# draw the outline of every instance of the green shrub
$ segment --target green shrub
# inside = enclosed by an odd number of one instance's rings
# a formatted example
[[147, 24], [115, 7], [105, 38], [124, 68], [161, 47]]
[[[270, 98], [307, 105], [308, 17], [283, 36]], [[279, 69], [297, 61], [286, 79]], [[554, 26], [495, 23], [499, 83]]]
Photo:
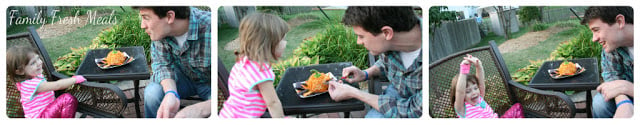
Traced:
[[542, 31], [547, 29], [548, 27], [548, 25], [543, 23], [539, 23], [532, 25], [532, 29], [534, 32], [537, 31]]
[[80, 64], [84, 58], [87, 51], [92, 49], [96, 49], [109, 48], [107, 45], [101, 44], [96, 41], [100, 37], [96, 37], [92, 42], [92, 44], [86, 47], [75, 48], [71, 48], [71, 52], [60, 57], [54, 62], [54, 68], [55, 66], [57, 72], [67, 75], [74, 75], [76, 71], [77, 68]]
[[524, 6], [520, 8], [520, 9], [517, 13], [518, 16], [520, 21], [523, 23], [529, 23], [535, 21], [542, 21], [540, 20], [539, 20], [542, 15], [540, 12], [538, 7], [534, 6]]
[[548, 58], [548, 59], [532, 61], [530, 59], [530, 64], [524, 67], [519, 69], [514, 73], [511, 75], [513, 80], [522, 84], [527, 85], [531, 79], [535, 74], [540, 67], [542, 63], [546, 61], [555, 60], [555, 58]]
[[592, 32], [585, 26], [578, 26], [580, 34], [574, 37], [574, 38], [567, 42], [561, 43], [551, 54], [551, 56], [556, 57], [560, 57], [569, 59], [578, 58], [586, 58], [595, 57], [600, 60], [600, 55], [602, 50], [602, 46], [598, 43], [596, 42], [592, 42], [591, 37], [592, 39]]
[[276, 77], [273, 84], [274, 84], [274, 87], [276, 87], [285, 72], [287, 68], [292, 67], [304, 66], [316, 64], [319, 64], [319, 60], [317, 56], [311, 58], [304, 56], [297, 56], [295, 55], [290, 58], [285, 60], [278, 61], [277, 63], [272, 66], [273, 71]]
[[304, 42], [300, 44], [299, 48], [294, 50], [294, 54], [298, 56], [306, 56], [311, 57], [318, 56], [321, 64], [329, 63], [342, 62], [353, 62], [354, 65], [362, 69], [366, 69], [368, 66], [367, 56], [368, 52], [363, 46], [356, 43], [356, 36], [351, 29], [339, 23], [336, 23], [332, 25], [327, 25], [324, 31], [311, 38], [304, 39]]
[[109, 30], [106, 30], [99, 34], [100, 39], [98, 41], [99, 43], [107, 45], [111, 47], [119, 48], [120, 47], [136, 46], [140, 46], [144, 47], [146, 57], [148, 62], [152, 61], [151, 60], [149, 51], [151, 42], [150, 38], [142, 28], [140, 28], [140, 19], [138, 15], [137, 11], [128, 11], [119, 16], [118, 17], [118, 23]]
[[92, 44], [87, 47], [71, 48], [71, 52], [58, 58], [54, 63], [57, 71], [66, 75], [71, 75], [75, 74], [76, 69], [84, 58], [87, 51], [92, 49], [111, 48], [111, 49], [120, 47], [135, 46], [140, 46], [144, 47], [147, 60], [149, 62], [151, 61], [149, 51], [151, 41], [149, 37], [140, 26], [140, 19], [135, 11], [129, 11], [126, 13], [120, 13], [117, 17], [118, 21], [116, 25], [99, 33], [97, 37], [92, 40]]

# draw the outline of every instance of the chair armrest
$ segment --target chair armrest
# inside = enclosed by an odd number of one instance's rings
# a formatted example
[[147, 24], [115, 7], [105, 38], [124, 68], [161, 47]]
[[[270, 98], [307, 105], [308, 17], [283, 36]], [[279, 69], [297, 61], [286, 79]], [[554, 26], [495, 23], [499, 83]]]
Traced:
[[122, 114], [127, 105], [128, 101], [126, 96], [120, 88], [112, 84], [104, 83], [84, 82], [80, 84], [79, 88], [74, 88], [66, 91], [73, 94], [77, 99], [79, 104], [78, 107], [78, 111], [95, 117], [122, 117]]
[[523, 111], [531, 113], [527, 115], [532, 115], [536, 117], [543, 117], [562, 118], [575, 117], [576, 110], [575, 105], [571, 99], [563, 93], [554, 91], [545, 91], [533, 88], [528, 87], [512, 80], [508, 82], [510, 84], [510, 88], [514, 94], [516, 99], [523, 107]]

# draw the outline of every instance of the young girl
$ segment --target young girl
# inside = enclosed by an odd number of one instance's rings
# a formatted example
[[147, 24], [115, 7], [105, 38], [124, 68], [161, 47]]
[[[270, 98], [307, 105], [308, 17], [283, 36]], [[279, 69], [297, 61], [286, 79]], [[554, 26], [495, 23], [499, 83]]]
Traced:
[[[452, 85], [453, 105], [455, 112], [459, 118], [498, 118], [498, 116], [483, 98], [485, 95], [485, 86], [484, 71], [482, 66], [482, 62], [477, 58], [467, 54], [467, 57], [463, 57], [463, 60], [460, 65], [460, 73], [454, 77], [452, 81]], [[519, 103], [515, 103], [501, 118], [522, 118], [523, 114]], [[476, 75], [468, 75], [470, 69], [472, 63], [476, 68]]]
[[71, 118], [75, 117], [75, 113], [78, 101], [71, 94], [65, 93], [56, 98], [54, 94], [54, 90], [60, 90], [65, 89], [74, 84], [80, 83], [86, 80], [83, 76], [73, 76], [73, 77], [50, 82], [45, 79], [42, 73], [43, 69], [42, 64], [43, 64], [36, 50], [30, 47], [22, 46], [16, 46], [10, 48], [7, 52], [7, 72], [11, 83], [16, 83], [16, 86], [20, 92], [21, 97], [20, 101], [21, 101], [24, 112], [26, 118]]
[[264, 114], [265, 110], [268, 109], [271, 116], [280, 118], [284, 116], [281, 104], [275, 92], [273, 84], [275, 76], [269, 64], [278, 59], [282, 54], [287, 43], [284, 38], [289, 29], [288, 25], [285, 21], [278, 17], [270, 14], [256, 13], [243, 18], [240, 24], [239, 29], [240, 49], [235, 53], [237, 57], [234, 65], [231, 70], [228, 84], [230, 93], [230, 97], [226, 100], [220, 113], [220, 117], [225, 118], [254, 118], [259, 117]]

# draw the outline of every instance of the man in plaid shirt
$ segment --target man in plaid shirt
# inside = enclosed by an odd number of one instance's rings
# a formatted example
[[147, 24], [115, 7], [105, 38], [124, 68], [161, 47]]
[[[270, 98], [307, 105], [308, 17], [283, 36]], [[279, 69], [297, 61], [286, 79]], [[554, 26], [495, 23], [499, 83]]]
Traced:
[[580, 23], [587, 24], [592, 33], [592, 41], [602, 44], [601, 60], [602, 76], [604, 81], [597, 88], [598, 93], [595, 94], [592, 101], [593, 117], [598, 118], [608, 118], [617, 117], [630, 118], [633, 114], [633, 62], [633, 8], [620, 6], [594, 6], [589, 8], [585, 11], [584, 18]]
[[357, 43], [365, 46], [371, 54], [380, 56], [375, 65], [365, 70], [361, 70], [354, 66], [343, 69], [343, 76], [352, 76], [345, 80], [350, 83], [361, 82], [375, 76], [386, 77], [391, 83], [382, 95], [374, 95], [366, 92], [362, 92], [355, 88], [345, 84], [334, 82], [330, 82], [329, 93], [333, 100], [339, 101], [354, 98], [362, 101], [374, 108], [367, 112], [365, 117], [370, 118], [395, 117], [408, 118], [419, 118], [422, 114], [422, 51], [421, 53], [422, 34], [420, 24], [420, 20], [413, 11], [412, 7], [350, 7], [346, 10], [343, 20], [344, 24], [352, 26], [354, 31], [357, 36]]
[[[211, 93], [210, 79], [211, 73], [210, 69], [211, 61], [210, 47], [211, 39], [211, 13], [194, 8], [186, 7], [133, 7], [139, 10], [141, 18], [141, 26], [150, 37], [152, 41], [150, 53], [151, 53], [152, 63], [151, 65], [153, 73], [150, 83], [145, 87], [144, 97], [145, 117], [151, 118], [155, 117], [164, 118], [169, 118], [174, 117], [178, 114], [179, 117], [208, 117], [210, 114], [210, 101], [206, 101], [189, 107], [184, 109], [195, 109], [185, 112], [177, 113], [180, 105], [180, 97], [188, 97], [196, 95], [205, 100], [209, 100]], [[208, 110], [208, 112], [202, 112]]]

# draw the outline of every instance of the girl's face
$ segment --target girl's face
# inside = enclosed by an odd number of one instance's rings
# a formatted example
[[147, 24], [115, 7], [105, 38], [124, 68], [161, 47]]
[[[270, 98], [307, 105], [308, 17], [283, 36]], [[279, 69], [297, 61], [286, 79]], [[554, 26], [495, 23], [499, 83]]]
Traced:
[[478, 87], [477, 84], [467, 83], [467, 86], [465, 92], [465, 102], [472, 104], [470, 105], [475, 105], [479, 103], [479, 100], [480, 92]]
[[275, 53], [276, 58], [280, 58], [282, 55], [282, 54], [286, 47], [287, 43], [287, 41], [283, 39], [282, 39], [276, 48]]
[[30, 78], [33, 77], [34, 77], [42, 73], [43, 70], [42, 67], [43, 62], [42, 61], [39, 57], [39, 55], [34, 53], [29, 53], [29, 61], [27, 65], [22, 70], [22, 72], [19, 72], [16, 74], [25, 75]]

